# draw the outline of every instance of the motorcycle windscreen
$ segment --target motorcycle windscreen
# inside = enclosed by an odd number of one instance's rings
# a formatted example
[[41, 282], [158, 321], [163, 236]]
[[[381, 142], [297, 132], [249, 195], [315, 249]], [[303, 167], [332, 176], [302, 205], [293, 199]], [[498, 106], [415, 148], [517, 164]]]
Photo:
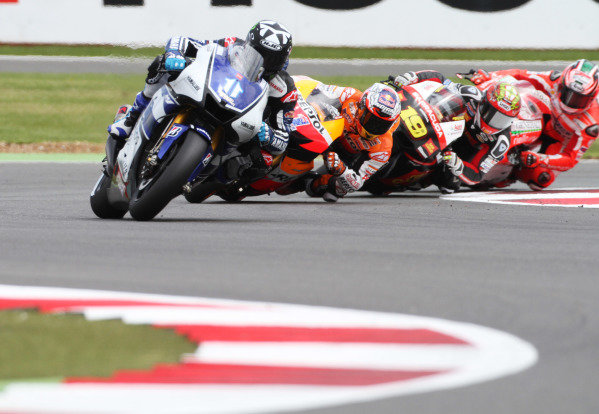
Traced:
[[322, 121], [329, 121], [341, 118], [341, 103], [339, 98], [333, 98], [327, 95], [318, 89], [314, 89], [306, 99], [309, 104], [316, 109]]
[[251, 45], [247, 44], [241, 45], [234, 45], [230, 48], [229, 55], [229, 59], [231, 67], [247, 78], [251, 82], [256, 82], [260, 77], [264, 70], [263, 66], [264, 64], [264, 59]]
[[444, 87], [431, 94], [427, 101], [435, 110], [440, 122], [448, 122], [463, 119], [466, 109], [462, 98]]
[[226, 54], [215, 53], [209, 80], [209, 89], [218, 106], [227, 108], [237, 113], [243, 113], [249, 110], [260, 100], [267, 90], [268, 84], [259, 77], [262, 72], [262, 59], [253, 48], [242, 45], [235, 45]]

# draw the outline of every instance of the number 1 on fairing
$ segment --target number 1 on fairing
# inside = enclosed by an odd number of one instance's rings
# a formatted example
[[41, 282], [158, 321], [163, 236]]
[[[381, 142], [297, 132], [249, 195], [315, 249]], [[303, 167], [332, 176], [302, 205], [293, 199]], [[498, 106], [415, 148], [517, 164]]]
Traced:
[[225, 84], [224, 90], [226, 94], [230, 97], [234, 99], [238, 97], [243, 91], [243, 90], [239, 82], [235, 79], [228, 79]]

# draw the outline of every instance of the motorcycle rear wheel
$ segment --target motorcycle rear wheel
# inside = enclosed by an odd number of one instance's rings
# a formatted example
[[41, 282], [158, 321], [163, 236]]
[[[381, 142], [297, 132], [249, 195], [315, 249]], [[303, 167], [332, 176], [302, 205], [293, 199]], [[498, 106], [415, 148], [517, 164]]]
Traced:
[[140, 221], [145, 221], [153, 219], [173, 199], [182, 193], [182, 188], [202, 159], [208, 148], [208, 142], [202, 138], [195, 132], [189, 131], [182, 144], [174, 149], [175, 152], [159, 172], [160, 175], [144, 189], [137, 192], [129, 205], [129, 212], [134, 219]]

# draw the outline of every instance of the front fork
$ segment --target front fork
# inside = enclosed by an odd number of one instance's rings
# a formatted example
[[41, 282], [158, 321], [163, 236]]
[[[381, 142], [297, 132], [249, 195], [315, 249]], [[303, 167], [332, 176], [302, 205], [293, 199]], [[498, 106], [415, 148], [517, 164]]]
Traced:
[[155, 93], [150, 102], [140, 116], [130, 136], [127, 140], [123, 147], [119, 151], [118, 144], [111, 142], [111, 137], [107, 142], [107, 152], [108, 166], [111, 167], [111, 158], [115, 152], [118, 152], [112, 171], [112, 186], [119, 189], [121, 196], [124, 200], [129, 200], [134, 188], [136, 184], [134, 174], [137, 168], [138, 162], [144, 162], [139, 159], [142, 151], [144, 142], [150, 139], [155, 127], [166, 117], [176, 112], [180, 107], [168, 85], [165, 85]]

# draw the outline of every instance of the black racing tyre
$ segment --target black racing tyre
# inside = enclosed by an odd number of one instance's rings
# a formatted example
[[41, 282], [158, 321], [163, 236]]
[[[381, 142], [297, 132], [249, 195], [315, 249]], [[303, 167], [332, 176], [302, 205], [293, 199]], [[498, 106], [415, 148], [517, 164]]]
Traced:
[[137, 192], [129, 204], [129, 212], [134, 219], [140, 221], [152, 220], [172, 199], [181, 194], [182, 188], [207, 151], [209, 143], [202, 138], [196, 133], [192, 131], [188, 131], [183, 143], [178, 147], [173, 149], [175, 152], [162, 168], [159, 176], [145, 188]]
[[127, 213], [128, 207], [126, 204], [118, 205], [112, 205], [108, 199], [108, 190], [111, 184], [111, 179], [107, 175], [103, 173], [100, 179], [90, 197], [90, 202], [92, 210], [97, 217], [105, 219], [120, 219]]
[[184, 195], [186, 200], [191, 203], [200, 203], [207, 199], [225, 186], [225, 184], [218, 182], [210, 182], [206, 183], [202, 183], [194, 187], [191, 192]]
[[241, 187], [238, 185], [230, 185], [215, 194], [225, 201], [233, 203], [242, 201], [247, 195], [246, 187]]

